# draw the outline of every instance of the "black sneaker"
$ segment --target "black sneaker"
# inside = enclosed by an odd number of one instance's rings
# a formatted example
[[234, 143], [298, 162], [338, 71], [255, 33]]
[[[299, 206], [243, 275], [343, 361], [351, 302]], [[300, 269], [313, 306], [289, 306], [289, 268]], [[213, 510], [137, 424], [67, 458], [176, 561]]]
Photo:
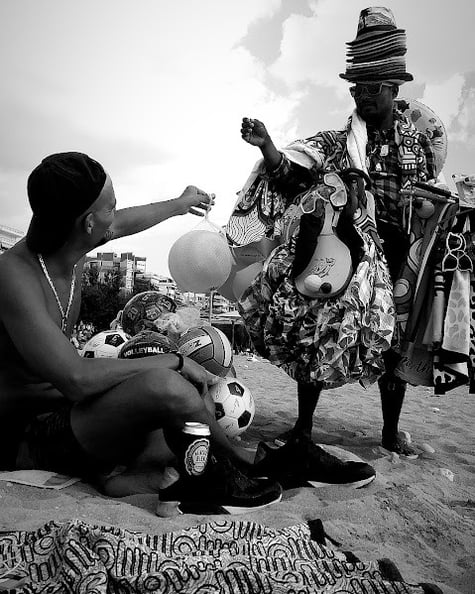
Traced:
[[222, 513], [235, 514], [244, 513], [263, 508], [280, 501], [282, 496], [282, 487], [275, 480], [250, 478], [244, 474], [227, 459], [218, 460], [212, 455], [205, 472], [202, 476], [193, 478], [181, 477], [173, 484], [159, 492], [159, 502], [177, 501], [179, 510], [183, 513]]
[[273, 448], [263, 442], [259, 444], [256, 454], [256, 462], [253, 467], [253, 476], [260, 477], [267, 477], [279, 481], [284, 488], [293, 488], [307, 486], [345, 485], [360, 488], [368, 484], [374, 480], [376, 475], [375, 470], [368, 464], [363, 462], [343, 461], [316, 445], [308, 438], [304, 436], [294, 437], [278, 448]]

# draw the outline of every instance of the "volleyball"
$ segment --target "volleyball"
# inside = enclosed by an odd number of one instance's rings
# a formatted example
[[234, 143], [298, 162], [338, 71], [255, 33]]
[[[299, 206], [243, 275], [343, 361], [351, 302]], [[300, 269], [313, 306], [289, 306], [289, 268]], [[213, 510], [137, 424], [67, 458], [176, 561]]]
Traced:
[[181, 290], [191, 292], [206, 293], [223, 285], [231, 272], [232, 258], [230, 250], [224, 235], [220, 233], [206, 230], [192, 230], [179, 238], [172, 246], [169, 253], [168, 264], [171, 275]]
[[204, 326], [200, 327], [191, 328], [180, 337], [177, 344], [177, 349], [179, 353], [192, 359], [196, 362], [200, 364], [213, 374], [223, 377], [227, 374], [232, 365], [233, 359], [232, 347], [225, 334], [220, 330], [212, 326]]
[[162, 314], [176, 311], [176, 304], [173, 299], [156, 291], [146, 291], [133, 296], [124, 307], [121, 318], [122, 327], [125, 332], [131, 336], [135, 335], [142, 330], [156, 330], [155, 322]]
[[122, 359], [134, 359], [166, 353], [173, 351], [176, 347], [168, 337], [163, 334], [150, 330], [143, 330], [131, 338], [121, 346], [118, 357]]
[[244, 383], [237, 379], [232, 377], [222, 378], [217, 384], [210, 386], [209, 392], [215, 404], [215, 415], [217, 421], [228, 437], [236, 437], [245, 431], [253, 421], [255, 413], [255, 404], [254, 399], [250, 390]]
[[117, 358], [121, 347], [128, 339], [127, 334], [118, 328], [117, 330], [101, 331], [90, 338], [86, 343], [81, 351], [81, 356], [85, 358]]

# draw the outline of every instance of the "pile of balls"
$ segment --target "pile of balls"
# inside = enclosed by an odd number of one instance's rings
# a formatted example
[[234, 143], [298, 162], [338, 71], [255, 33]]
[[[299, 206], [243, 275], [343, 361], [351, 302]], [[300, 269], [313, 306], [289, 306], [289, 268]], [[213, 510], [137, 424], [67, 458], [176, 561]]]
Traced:
[[147, 291], [132, 297], [124, 307], [121, 318], [122, 328], [99, 332], [87, 342], [82, 350], [82, 356], [90, 358], [101, 357], [131, 359], [172, 352], [177, 352], [192, 359], [220, 378], [218, 383], [210, 387], [210, 393], [214, 401], [216, 418], [228, 437], [235, 438], [245, 431], [253, 421], [255, 410], [255, 403], [251, 392], [245, 384], [234, 376], [232, 347], [226, 335], [220, 330], [210, 325], [201, 325], [188, 328], [177, 338], [156, 330], [161, 328], [160, 320], [166, 319], [167, 315], [175, 313], [177, 309], [175, 302], [170, 298], [156, 291]]

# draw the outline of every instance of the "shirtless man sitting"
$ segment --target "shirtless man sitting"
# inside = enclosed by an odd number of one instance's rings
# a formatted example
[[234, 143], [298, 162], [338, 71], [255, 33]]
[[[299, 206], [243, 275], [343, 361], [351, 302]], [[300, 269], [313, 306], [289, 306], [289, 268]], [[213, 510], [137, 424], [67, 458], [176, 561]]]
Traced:
[[[69, 340], [80, 310], [80, 284], [85, 254], [106, 241], [140, 232], [171, 217], [188, 213], [202, 215], [213, 202], [212, 197], [193, 186], [188, 186], [178, 198], [116, 211], [116, 200], [111, 179], [100, 164], [85, 154], [72, 152], [49, 155], [35, 168], [28, 178], [28, 195], [33, 214], [26, 237], [0, 257], [0, 469], [43, 469], [81, 477], [92, 482], [109, 495], [160, 491], [160, 499], [207, 502], [231, 511], [235, 507], [254, 508], [278, 501], [281, 496], [280, 484], [271, 481], [250, 479], [237, 469], [231, 459], [243, 466], [250, 461], [248, 452], [233, 447], [216, 422], [207, 387], [218, 379], [189, 358], [172, 353], [131, 360], [81, 358]], [[195, 479], [191, 490], [184, 472], [169, 488], [163, 485], [161, 471], [172, 455], [166, 444], [175, 444], [186, 421], [203, 422], [210, 427], [212, 453], [204, 476]], [[128, 467], [124, 474], [108, 480], [111, 470], [118, 465]]]

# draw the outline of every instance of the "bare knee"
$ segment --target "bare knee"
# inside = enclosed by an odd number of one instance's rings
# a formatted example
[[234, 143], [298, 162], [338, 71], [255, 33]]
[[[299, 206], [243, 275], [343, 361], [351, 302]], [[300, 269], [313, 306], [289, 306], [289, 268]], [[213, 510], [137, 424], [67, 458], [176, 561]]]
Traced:
[[142, 389], [141, 390], [141, 395], [152, 408], [156, 406], [161, 409], [164, 413], [173, 417], [186, 419], [191, 418], [202, 411], [204, 404], [202, 399], [197, 389], [188, 381], [179, 374], [171, 370], [165, 369], [158, 369], [145, 372], [141, 378]]

